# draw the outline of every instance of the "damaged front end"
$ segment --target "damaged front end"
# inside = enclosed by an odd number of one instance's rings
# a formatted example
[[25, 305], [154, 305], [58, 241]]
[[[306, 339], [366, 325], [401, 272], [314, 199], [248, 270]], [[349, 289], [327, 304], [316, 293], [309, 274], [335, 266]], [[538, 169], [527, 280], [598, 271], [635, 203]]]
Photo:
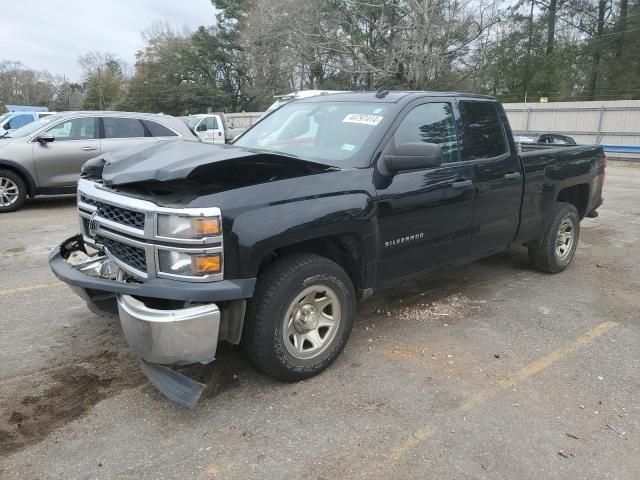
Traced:
[[[143, 362], [143, 370], [155, 386], [168, 397], [185, 407], [194, 407], [204, 386], [166, 367], [211, 362], [215, 357], [218, 342], [222, 340], [238, 344], [241, 337], [245, 300], [252, 295], [256, 279], [224, 280], [222, 272], [223, 251], [221, 230], [213, 230], [219, 223], [220, 213], [218, 209], [168, 209], [147, 201], [131, 198], [99, 187], [97, 183], [81, 179], [78, 190], [78, 206], [81, 222], [81, 234], [65, 241], [50, 254], [49, 263], [55, 275], [70, 286], [87, 304], [92, 311], [100, 315], [118, 315], [127, 341], [131, 349]], [[205, 229], [203, 238], [189, 238], [182, 229], [170, 230], [175, 223], [179, 227], [192, 224]]]
[[[165, 396], [184, 407], [194, 408], [205, 386], [171, 369], [165, 365], [183, 365], [195, 363], [208, 363], [214, 360], [217, 347], [221, 313], [218, 305], [214, 303], [170, 309], [171, 302], [164, 302], [74, 285], [70, 283], [72, 290], [85, 300], [91, 311], [100, 315], [118, 315], [127, 341], [131, 349], [140, 359], [142, 369], [149, 379]], [[64, 242], [52, 255], [53, 264], [57, 266], [56, 274], [61, 274], [61, 279], [66, 280], [63, 270], [72, 269], [75, 274], [103, 282], [127, 283], [127, 273], [122, 270], [102, 252], [87, 247], [79, 235]], [[152, 308], [144, 302], [164, 306], [164, 308]]]

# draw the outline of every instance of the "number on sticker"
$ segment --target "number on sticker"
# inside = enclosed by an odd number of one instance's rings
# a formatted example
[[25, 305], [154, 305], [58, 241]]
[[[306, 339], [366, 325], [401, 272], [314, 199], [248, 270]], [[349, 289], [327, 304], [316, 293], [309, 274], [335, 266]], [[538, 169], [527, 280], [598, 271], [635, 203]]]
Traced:
[[361, 124], [377, 126], [383, 118], [382, 116], [365, 114], [347, 114], [343, 120], [343, 123], [354, 123]]

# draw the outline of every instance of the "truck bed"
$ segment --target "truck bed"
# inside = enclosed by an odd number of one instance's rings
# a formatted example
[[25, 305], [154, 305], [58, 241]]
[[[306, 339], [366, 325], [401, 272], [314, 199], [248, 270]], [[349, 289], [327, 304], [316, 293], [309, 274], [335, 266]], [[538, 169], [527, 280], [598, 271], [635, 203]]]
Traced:
[[581, 145], [550, 148], [544, 147], [527, 151], [521, 154], [524, 171], [524, 185], [521, 218], [518, 240], [522, 243], [538, 238], [549, 210], [561, 191], [571, 189], [567, 195], [580, 196], [583, 207], [578, 211], [583, 218], [600, 205], [602, 190], [602, 178], [606, 164], [606, 158], [601, 145]]

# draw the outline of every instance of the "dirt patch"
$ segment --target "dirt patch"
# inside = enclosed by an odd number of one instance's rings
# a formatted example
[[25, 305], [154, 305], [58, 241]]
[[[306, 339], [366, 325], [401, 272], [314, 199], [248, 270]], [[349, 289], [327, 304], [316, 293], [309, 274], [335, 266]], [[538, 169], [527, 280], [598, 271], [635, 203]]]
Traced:
[[83, 415], [96, 403], [122, 390], [140, 385], [146, 381], [137, 364], [126, 352], [105, 351], [99, 354], [83, 358], [73, 364], [55, 367], [46, 371], [44, 380], [41, 376], [38, 382], [22, 386], [21, 391], [29, 394], [0, 403], [0, 458], [42, 440], [54, 430]]
[[452, 294], [440, 299], [429, 301], [418, 301], [409, 305], [401, 306], [396, 304], [393, 308], [376, 307], [376, 313], [384, 315], [412, 323], [421, 323], [429, 321], [440, 320], [446, 323], [449, 320], [455, 320], [471, 316], [479, 310], [481, 304], [487, 302], [483, 301], [472, 300], [461, 294]]

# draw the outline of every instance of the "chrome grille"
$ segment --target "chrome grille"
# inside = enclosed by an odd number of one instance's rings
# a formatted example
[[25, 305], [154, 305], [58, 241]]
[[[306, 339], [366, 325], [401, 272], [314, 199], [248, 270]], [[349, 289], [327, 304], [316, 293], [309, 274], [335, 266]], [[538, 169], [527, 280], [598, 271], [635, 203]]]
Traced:
[[181, 251], [190, 254], [223, 253], [223, 241], [222, 232], [218, 235], [202, 239], [170, 238], [158, 236], [156, 229], [158, 215], [177, 215], [193, 217], [210, 216], [221, 217], [220, 209], [216, 207], [178, 208], [164, 207], [149, 201], [128, 196], [109, 190], [94, 182], [80, 178], [78, 185], [78, 211], [81, 218], [81, 228], [84, 240], [90, 246], [100, 249], [104, 248], [107, 254], [118, 263], [120, 268], [139, 279], [154, 278], [158, 277], [193, 282], [206, 282], [224, 280], [223, 272], [199, 278], [159, 271], [157, 257], [159, 249]]
[[145, 222], [145, 215], [144, 213], [131, 210], [99, 201], [85, 195], [81, 195], [79, 200], [83, 203], [95, 207], [97, 212], [101, 217], [114, 222], [142, 230], [144, 230]]
[[145, 250], [141, 248], [119, 242], [118, 241], [103, 237], [96, 237], [96, 241], [104, 246], [109, 252], [109, 253], [122, 262], [142, 272], [147, 272], [147, 267]]
[[85, 195], [80, 195], [80, 201], [86, 204], [93, 206], [97, 206], [97, 201]]
[[133, 211], [110, 205], [100, 202], [96, 202], [97, 211], [100, 216], [108, 220], [125, 225], [143, 230], [145, 221], [145, 215], [142, 213]]

